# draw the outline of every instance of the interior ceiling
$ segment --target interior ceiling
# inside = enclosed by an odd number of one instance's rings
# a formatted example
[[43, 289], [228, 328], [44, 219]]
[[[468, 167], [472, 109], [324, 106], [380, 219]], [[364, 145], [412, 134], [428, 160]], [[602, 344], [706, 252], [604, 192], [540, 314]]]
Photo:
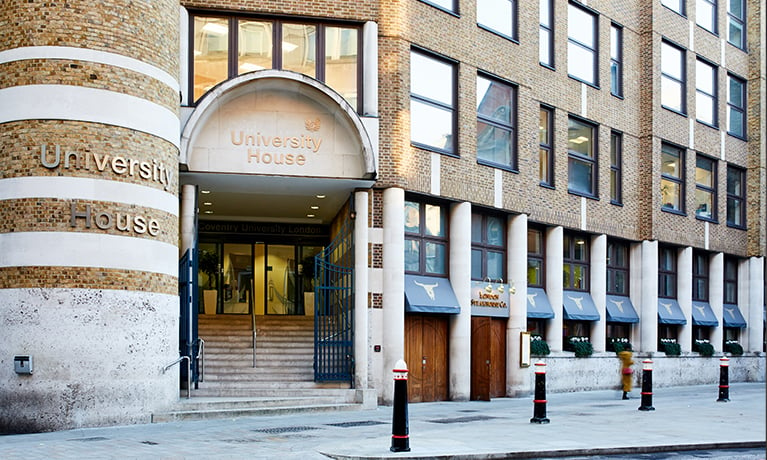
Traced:
[[[191, 173], [181, 173], [181, 184], [197, 184], [199, 216], [200, 220], [224, 220], [329, 224], [356, 188], [369, 188], [373, 181], [279, 176], [264, 176], [233, 174]], [[311, 209], [315, 205], [319, 209]]]

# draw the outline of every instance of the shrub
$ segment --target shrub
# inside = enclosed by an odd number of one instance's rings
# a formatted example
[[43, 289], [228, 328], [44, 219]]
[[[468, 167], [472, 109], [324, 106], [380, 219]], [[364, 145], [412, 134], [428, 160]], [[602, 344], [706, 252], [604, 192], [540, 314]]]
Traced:
[[662, 342], [661, 344], [662, 348], [662, 352], [663, 350], [667, 356], [681, 356], [681, 347], [678, 343], [672, 342]]
[[591, 343], [586, 341], [580, 341], [578, 342], [573, 342], [572, 345], [575, 352], [575, 357], [586, 357], [591, 356], [593, 352], [593, 348]]
[[546, 341], [540, 336], [532, 336], [531, 338], [530, 349], [531, 355], [545, 356], [550, 354], [550, 349]]
[[617, 354], [625, 350], [629, 351], [633, 351], [632, 345], [627, 338], [612, 338], [608, 343], [608, 351], [613, 351]]
[[697, 351], [699, 353], [703, 356], [711, 357], [714, 353], [714, 348], [708, 340], [696, 340], [693, 345], [693, 351]]
[[725, 344], [725, 351], [735, 356], [739, 356], [743, 355], [744, 351], [742, 347], [738, 342], [734, 341], [727, 341]]

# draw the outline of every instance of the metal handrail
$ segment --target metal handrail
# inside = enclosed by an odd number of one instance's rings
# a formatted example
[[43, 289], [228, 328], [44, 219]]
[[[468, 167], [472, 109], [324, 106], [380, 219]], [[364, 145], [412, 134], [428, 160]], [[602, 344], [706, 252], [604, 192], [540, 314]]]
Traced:
[[253, 335], [253, 368], [257, 367], [256, 366], [256, 320], [255, 307], [251, 306], [252, 325]]
[[185, 359], [187, 360], [187, 399], [191, 399], [191, 361], [189, 356], [182, 355], [177, 359], [173, 362], [165, 366], [162, 373], [164, 373], [169, 369], [180, 362]]
[[198, 382], [204, 382], [204, 348], [205, 342], [202, 338], [198, 337], [197, 341], [199, 344], [198, 348], [198, 352], [196, 358], [199, 364], [199, 375]]

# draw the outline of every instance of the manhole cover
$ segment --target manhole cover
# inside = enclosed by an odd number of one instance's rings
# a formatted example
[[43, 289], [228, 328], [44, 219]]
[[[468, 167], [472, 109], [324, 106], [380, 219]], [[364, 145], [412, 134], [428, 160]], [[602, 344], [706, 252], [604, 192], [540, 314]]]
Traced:
[[257, 432], [271, 434], [294, 433], [299, 432], [315, 430], [321, 429], [317, 427], [305, 426], [292, 426], [290, 427], [280, 427], [260, 429], [253, 430], [251, 431]]
[[345, 428], [350, 427], [371, 426], [376, 425], [386, 424], [385, 422], [375, 421], [355, 421], [351, 422], [347, 422], [335, 423], [325, 424], [329, 426], [341, 427]]
[[497, 418], [498, 417], [486, 416], [479, 415], [477, 416], [471, 416], [443, 419], [430, 420], [431, 423], [451, 424], [454, 423], [465, 423], [479, 421], [483, 421]]

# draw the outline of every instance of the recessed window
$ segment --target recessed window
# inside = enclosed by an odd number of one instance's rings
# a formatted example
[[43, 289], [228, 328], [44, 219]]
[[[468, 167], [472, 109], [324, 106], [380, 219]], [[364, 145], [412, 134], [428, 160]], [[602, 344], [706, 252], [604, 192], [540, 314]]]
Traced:
[[696, 217], [706, 220], [715, 221], [717, 217], [716, 209], [717, 197], [716, 163], [714, 159], [705, 156], [697, 155], [696, 162], [695, 176], [696, 180], [695, 201], [695, 213]]
[[451, 62], [423, 52], [412, 50], [411, 55], [410, 99], [411, 119], [411, 142], [418, 147], [451, 154], [455, 152], [455, 120], [456, 112], [455, 95], [456, 65]]
[[732, 135], [745, 139], [746, 135], [746, 87], [745, 80], [728, 73], [727, 116], [727, 132]]
[[591, 124], [571, 117], [568, 121], [568, 192], [596, 198], [596, 171], [597, 161], [596, 134], [596, 126]]
[[568, 6], [568, 73], [570, 77], [598, 87], [598, 38], [598, 30], [597, 15], [571, 2]]
[[545, 247], [543, 230], [535, 228], [528, 228], [528, 238], [527, 279], [529, 287], [544, 287], [544, 274], [545, 256], [544, 247]]
[[746, 228], [746, 192], [745, 185], [746, 173], [745, 169], [739, 168], [728, 164], [727, 171], [727, 225], [733, 227], [744, 229]]
[[658, 252], [659, 260], [659, 264], [658, 271], [659, 275], [658, 286], [658, 296], [664, 298], [676, 298], [677, 278], [677, 260], [676, 249], [669, 247], [660, 247]]
[[706, 302], [709, 300], [709, 259], [706, 253], [695, 251], [693, 254], [693, 289], [692, 300]]
[[482, 75], [477, 76], [477, 158], [479, 162], [500, 166], [516, 170], [516, 86]]
[[669, 43], [664, 40], [661, 45], [661, 104], [664, 107], [683, 114], [686, 113], [685, 94], [686, 94], [685, 83], [686, 76], [685, 65], [685, 54], [684, 50]]
[[727, 39], [729, 43], [741, 49], [745, 50], [746, 46], [745, 9], [745, 0], [728, 0], [728, 22]]
[[661, 0], [661, 4], [670, 9], [676, 12], [681, 15], [685, 15], [685, 0]]
[[622, 89], [623, 81], [623, 28], [615, 24], [611, 24], [610, 37], [610, 90], [613, 95], [619, 96], [623, 95]]
[[472, 213], [472, 257], [471, 274], [473, 280], [482, 280], [486, 279], [497, 280], [505, 279], [506, 253], [506, 232], [505, 219], [500, 216], [476, 213]]
[[630, 269], [629, 250], [629, 245], [623, 242], [613, 240], [608, 241], [607, 252], [607, 294], [629, 296], [629, 273]]
[[696, 59], [696, 120], [712, 126], [717, 126], [718, 91], [717, 84], [717, 70], [715, 66], [701, 59]]
[[482, 27], [511, 39], [516, 40], [517, 36], [516, 25], [517, 21], [516, 16], [517, 4], [516, 0], [477, 0], [477, 18], [478, 24]]
[[622, 204], [622, 147], [623, 139], [621, 133], [614, 131], [611, 132], [610, 155], [610, 194], [611, 202], [615, 204]]
[[539, 0], [539, 62], [543, 65], [554, 68], [555, 64], [554, 59], [554, 32], [553, 9], [553, 0]]
[[455, 13], [457, 13], [457, 0], [422, 0], [423, 2], [444, 10]]
[[563, 288], [567, 290], [588, 291], [589, 289], [590, 266], [589, 257], [590, 246], [589, 241], [585, 236], [566, 233], [563, 237]]
[[717, 4], [716, 0], [696, 0], [696, 9], [695, 13], [696, 19], [696, 24], [715, 34], [717, 33]]
[[733, 257], [725, 257], [724, 266], [724, 304], [738, 304], [738, 260]]
[[671, 211], [684, 212], [684, 199], [683, 195], [684, 187], [684, 151], [677, 147], [663, 143], [661, 151], [661, 176], [660, 189], [662, 209]]
[[405, 272], [424, 275], [447, 275], [448, 259], [447, 223], [447, 207], [441, 205], [410, 201], [405, 201]]
[[553, 133], [554, 111], [551, 107], [541, 106], [539, 114], [539, 180], [542, 185], [554, 186], [554, 166]]

